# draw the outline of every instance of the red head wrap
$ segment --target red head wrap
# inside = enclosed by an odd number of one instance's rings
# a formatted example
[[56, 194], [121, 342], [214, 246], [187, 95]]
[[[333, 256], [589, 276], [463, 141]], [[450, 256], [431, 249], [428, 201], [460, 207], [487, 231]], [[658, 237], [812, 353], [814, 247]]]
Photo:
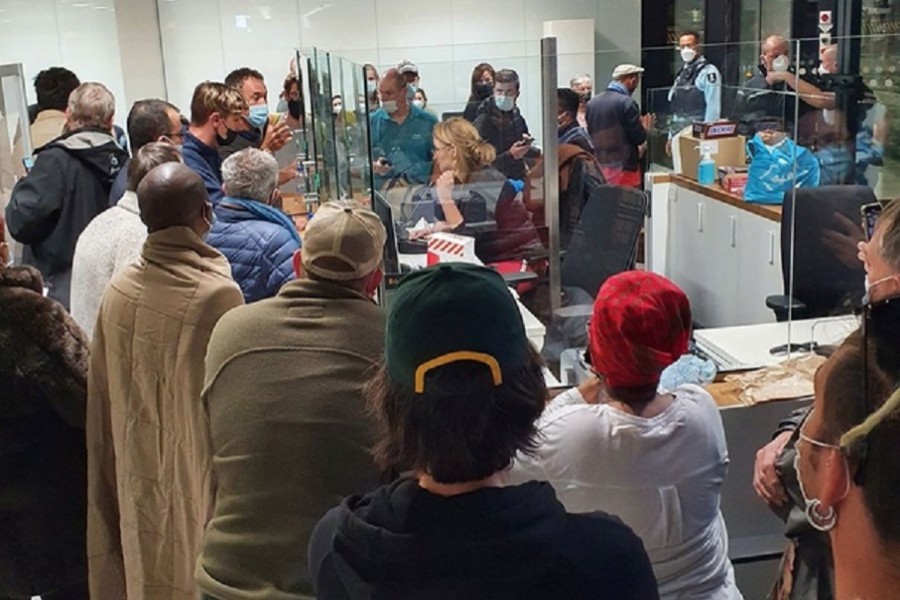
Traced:
[[657, 385], [663, 370], [687, 352], [692, 320], [689, 302], [684, 292], [668, 279], [650, 272], [628, 271], [609, 278], [599, 290], [594, 306], [589, 335], [591, 361], [594, 370], [603, 375], [610, 387], [626, 387]]

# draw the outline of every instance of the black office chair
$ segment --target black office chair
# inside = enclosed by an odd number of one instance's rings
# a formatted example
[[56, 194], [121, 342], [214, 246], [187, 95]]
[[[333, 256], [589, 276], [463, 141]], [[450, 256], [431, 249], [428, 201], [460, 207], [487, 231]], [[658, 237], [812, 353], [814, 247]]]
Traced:
[[[790, 307], [793, 319], [821, 317], [848, 313], [858, 305], [864, 292], [864, 268], [856, 259], [856, 242], [863, 239], [860, 210], [863, 205], [877, 201], [870, 187], [849, 185], [802, 188], [785, 192], [783, 205], [781, 227], [781, 252], [784, 294], [766, 297], [766, 306], [774, 311], [778, 321], [787, 320]], [[825, 241], [827, 231], [837, 231], [850, 238], [840, 254], [843, 261]], [[793, 268], [793, 296], [789, 295], [792, 264]]]
[[[584, 206], [572, 233], [561, 268], [561, 283], [564, 288], [576, 288], [584, 292], [581, 297], [594, 299], [603, 283], [611, 276], [634, 267], [637, 249], [637, 243], [648, 205], [646, 193], [634, 188], [612, 185], [604, 185], [596, 187], [596, 192]], [[554, 314], [554, 318], [569, 318], [590, 315], [591, 304], [576, 304], [561, 308]]]

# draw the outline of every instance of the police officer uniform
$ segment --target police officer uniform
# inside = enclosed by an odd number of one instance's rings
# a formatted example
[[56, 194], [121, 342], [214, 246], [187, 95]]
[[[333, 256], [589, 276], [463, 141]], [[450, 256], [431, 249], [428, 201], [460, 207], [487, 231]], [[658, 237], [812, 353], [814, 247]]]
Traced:
[[699, 56], [692, 61], [683, 65], [677, 76], [668, 96], [671, 105], [672, 115], [672, 134], [676, 133], [685, 126], [696, 120], [707, 122], [715, 121], [720, 118], [721, 98], [721, 76], [719, 70], [703, 56]]

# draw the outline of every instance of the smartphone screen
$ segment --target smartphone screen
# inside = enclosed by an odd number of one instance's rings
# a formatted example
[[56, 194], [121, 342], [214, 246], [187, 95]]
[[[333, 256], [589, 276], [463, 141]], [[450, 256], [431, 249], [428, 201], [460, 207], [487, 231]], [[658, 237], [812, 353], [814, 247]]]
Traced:
[[29, 156], [30, 157], [24, 157], [22, 160], [24, 168], [25, 168], [26, 174], [30, 173], [34, 165], [34, 161], [33, 157]]
[[864, 205], [861, 208], [862, 224], [865, 234], [866, 240], [871, 240], [878, 219], [883, 209], [882, 204], [876, 202]]

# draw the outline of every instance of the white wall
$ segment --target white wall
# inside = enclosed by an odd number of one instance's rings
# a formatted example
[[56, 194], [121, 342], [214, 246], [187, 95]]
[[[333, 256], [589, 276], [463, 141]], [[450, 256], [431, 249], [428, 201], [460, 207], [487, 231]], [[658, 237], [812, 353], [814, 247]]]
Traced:
[[81, 81], [98, 81], [107, 86], [116, 98], [116, 123], [124, 126], [129, 104], [126, 94], [119, 54], [119, 41], [113, 0], [0, 0], [0, 63], [22, 63], [27, 83], [27, 94], [29, 103], [37, 102], [31, 81], [39, 71], [52, 66], [64, 66], [76, 73]]
[[[159, 14], [169, 100], [186, 109], [194, 86], [205, 79], [222, 79], [233, 68], [249, 65], [262, 71], [268, 82], [270, 103], [274, 105], [294, 48], [315, 46], [359, 63], [373, 62], [380, 71], [407, 57], [419, 66], [422, 86], [428, 93], [431, 108], [439, 112], [463, 109], [468, 93], [472, 68], [483, 60], [497, 68], [515, 68], [522, 78], [523, 92], [520, 105], [532, 130], [540, 135], [540, 41], [545, 20], [593, 18], [597, 24], [598, 76], [604, 83], [613, 65], [625, 60], [636, 61], [640, 56], [640, 0], [568, 0], [557, 2], [542, 0], [447, 0], [439, 3], [393, 0], [158, 0]], [[559, 74], [564, 81], [575, 74]]]

